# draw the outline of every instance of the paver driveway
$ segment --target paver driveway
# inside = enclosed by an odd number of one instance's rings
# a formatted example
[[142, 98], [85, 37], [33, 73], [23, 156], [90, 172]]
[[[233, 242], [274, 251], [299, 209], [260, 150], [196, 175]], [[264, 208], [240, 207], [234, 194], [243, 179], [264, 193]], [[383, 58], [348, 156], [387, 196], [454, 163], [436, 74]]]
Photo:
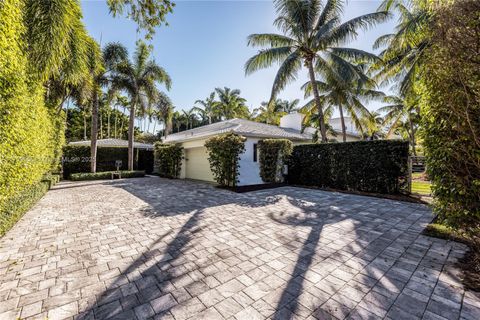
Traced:
[[29, 318], [132, 319], [158, 318], [167, 319], [327, 319], [331, 318], [452, 319], [480, 319], [480, 299], [474, 294], [463, 290], [453, 264], [465, 251], [462, 245], [419, 235], [431, 218], [431, 212], [424, 206], [379, 199], [289, 187], [243, 194], [219, 190], [204, 184], [151, 177], [108, 182], [61, 183], [48, 193], [0, 242], [0, 319]]

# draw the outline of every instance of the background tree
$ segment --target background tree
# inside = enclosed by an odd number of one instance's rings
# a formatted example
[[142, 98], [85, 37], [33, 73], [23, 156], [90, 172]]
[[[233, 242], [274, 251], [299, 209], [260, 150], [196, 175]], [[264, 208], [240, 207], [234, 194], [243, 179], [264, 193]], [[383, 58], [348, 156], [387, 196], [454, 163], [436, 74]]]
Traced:
[[208, 124], [211, 124], [212, 122], [216, 122], [218, 118], [218, 111], [216, 107], [217, 107], [218, 103], [219, 102], [215, 101], [215, 96], [216, 92], [214, 90], [207, 98], [203, 100], [196, 100], [194, 104], [198, 104], [202, 107], [194, 107], [195, 111], [199, 113], [205, 121], [206, 118]]
[[287, 84], [295, 80], [302, 65], [306, 67], [308, 71], [315, 103], [319, 116], [318, 118], [322, 141], [326, 142], [327, 138], [324, 113], [317, 86], [315, 72], [320, 73], [328, 71], [331, 66], [336, 66], [337, 71], [342, 69], [344, 73], [355, 73], [356, 69], [348, 60], [352, 58], [368, 61], [374, 61], [378, 60], [377, 56], [361, 50], [341, 47], [338, 46], [356, 37], [358, 28], [366, 29], [388, 18], [388, 12], [377, 12], [360, 16], [342, 23], [340, 16], [345, 4], [343, 0], [328, 0], [324, 5], [321, 1], [309, 0], [300, 2], [295, 0], [274, 0], [278, 16], [274, 24], [283, 34], [253, 34], [248, 37], [248, 44], [252, 46], [269, 47], [263, 50], [248, 60], [245, 66], [245, 74], [250, 74], [260, 69], [269, 67], [275, 63], [281, 63], [274, 81], [270, 100], [274, 99], [279, 92], [284, 89]]
[[419, 113], [418, 98], [410, 98], [408, 99], [395, 96], [386, 96], [383, 101], [388, 104], [377, 111], [384, 113], [383, 125], [387, 128], [386, 137], [389, 137], [395, 133], [398, 133], [402, 136], [406, 136], [410, 144], [412, 152], [415, 156], [417, 155], [416, 148], [416, 137], [420, 119], [419, 118]]
[[165, 139], [172, 130], [173, 126], [173, 111], [174, 109], [171, 100], [163, 92], [159, 92], [154, 102], [154, 109], [158, 120], [162, 123], [164, 128], [163, 131], [163, 135]]
[[[370, 113], [365, 103], [373, 100], [377, 100], [384, 97], [384, 93], [370, 88], [375, 86], [374, 82], [369, 79], [364, 75], [358, 76], [361, 72], [357, 67], [358, 71], [352, 75], [346, 75], [331, 69], [329, 72], [324, 72], [324, 81], [316, 81], [317, 88], [320, 95], [321, 100], [325, 106], [337, 109], [339, 111], [341, 123], [343, 142], [347, 142], [347, 136], [344, 112], [350, 117], [357, 130], [362, 134], [365, 132], [362, 119], [370, 119]], [[312, 86], [311, 82], [307, 82], [302, 87], [305, 92], [305, 98], [312, 97]], [[315, 108], [315, 100], [313, 99], [307, 103], [306, 107]]]
[[125, 60], [115, 66], [112, 75], [112, 85], [115, 90], [124, 90], [128, 95], [130, 99], [130, 109], [128, 143], [128, 169], [133, 170], [134, 151], [133, 147], [134, 141], [134, 123], [136, 112], [136, 108], [145, 109], [149, 101], [153, 100], [157, 93], [156, 84], [163, 83], [169, 90], [171, 85], [171, 79], [164, 69], [150, 59], [151, 49], [145, 43], [140, 41], [134, 54], [133, 61]]
[[222, 88], [216, 88], [215, 91], [218, 96], [218, 101], [216, 105], [217, 112], [221, 119], [225, 120], [232, 119], [238, 117], [238, 118], [247, 117], [249, 113], [248, 107], [245, 104], [246, 100], [240, 96], [240, 90], [236, 89], [231, 89], [227, 87]]

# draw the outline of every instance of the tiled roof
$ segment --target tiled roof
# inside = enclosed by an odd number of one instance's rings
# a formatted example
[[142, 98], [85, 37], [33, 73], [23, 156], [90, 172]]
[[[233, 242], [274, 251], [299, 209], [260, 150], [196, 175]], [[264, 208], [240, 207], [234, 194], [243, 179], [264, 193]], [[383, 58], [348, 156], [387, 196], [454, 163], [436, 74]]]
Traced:
[[[127, 148], [128, 146], [128, 142], [127, 140], [117, 139], [100, 139], [98, 140], [97, 141], [97, 147], [116, 147], [123, 148], [121, 147]], [[153, 149], [153, 145], [151, 144], [142, 143], [138, 142], [134, 142], [134, 148], [142, 149], [146, 149], [150, 150]], [[91, 142], [90, 140], [84, 140], [86, 141], [82, 141], [70, 142], [69, 145], [78, 146], [90, 146]]]
[[233, 132], [242, 135], [252, 137], [275, 138], [282, 138], [294, 140], [311, 140], [313, 135], [306, 133], [302, 133], [296, 129], [283, 128], [273, 125], [264, 124], [243, 119], [232, 119], [211, 124], [185, 131], [169, 135], [164, 142], [179, 142], [201, 138], [229, 132]]

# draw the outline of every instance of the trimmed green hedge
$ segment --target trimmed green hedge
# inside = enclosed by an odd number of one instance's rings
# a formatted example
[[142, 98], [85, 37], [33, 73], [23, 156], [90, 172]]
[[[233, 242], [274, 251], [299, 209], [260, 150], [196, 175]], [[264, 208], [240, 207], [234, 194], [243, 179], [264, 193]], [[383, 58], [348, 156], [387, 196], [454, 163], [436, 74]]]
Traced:
[[265, 139], [258, 142], [259, 153], [260, 175], [263, 181], [267, 183], [280, 183], [284, 182], [283, 171], [282, 173], [283, 167], [292, 151], [293, 145], [291, 141], [287, 139]]
[[[74, 173], [70, 175], [70, 180], [75, 181], [99, 180], [111, 179], [111, 176], [112, 172], [117, 172], [115, 171], [105, 171], [107, 172], [87, 173]], [[125, 178], [131, 178], [144, 177], [145, 175], [145, 171], [121, 171], [120, 170], [122, 179]]]
[[[65, 146], [63, 149], [63, 174], [64, 178], [68, 179], [72, 173], [88, 173], [90, 170], [90, 146]], [[115, 165], [116, 160], [122, 160], [121, 170], [128, 170], [128, 148], [98, 148], [97, 155], [97, 172], [113, 171], [117, 169]], [[143, 170], [147, 173], [152, 173], [154, 160], [153, 151], [140, 149], [135, 149], [135, 157], [134, 168], [137, 170]]]
[[288, 179], [290, 184], [323, 187], [328, 188], [386, 194], [396, 194], [407, 190], [408, 162], [409, 151], [408, 142], [387, 140], [380, 140], [376, 141], [367, 141], [321, 144], [296, 145], [289, 161], [289, 170]]
[[158, 170], [158, 174], [162, 177], [173, 178], [178, 178], [180, 175], [183, 156], [183, 149], [181, 146], [172, 144], [163, 144], [157, 142], [155, 145], [155, 162], [157, 165]]
[[238, 182], [239, 168], [240, 154], [244, 152], [246, 138], [243, 137], [234, 133], [229, 133], [221, 135], [215, 136], [206, 141], [205, 146], [209, 152], [209, 156], [208, 158], [213, 175], [216, 181], [220, 186], [235, 187]]
[[58, 182], [60, 177], [59, 175], [47, 174], [42, 180], [29, 186], [21, 192], [17, 193], [14, 197], [10, 198], [0, 209], [0, 237], [2, 237], [23, 215], [25, 213], [53, 186]]

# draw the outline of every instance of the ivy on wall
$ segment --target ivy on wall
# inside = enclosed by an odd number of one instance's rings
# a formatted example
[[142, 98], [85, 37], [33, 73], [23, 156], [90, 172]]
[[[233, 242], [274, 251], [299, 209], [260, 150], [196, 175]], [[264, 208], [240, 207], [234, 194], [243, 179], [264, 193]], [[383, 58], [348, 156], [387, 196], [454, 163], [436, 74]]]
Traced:
[[212, 137], [206, 141], [205, 146], [209, 153], [208, 161], [209, 160], [211, 170], [217, 183], [222, 186], [234, 187], [238, 184], [239, 166], [240, 156], [245, 150], [245, 143], [246, 139], [242, 136], [232, 133], [228, 133], [226, 134]]
[[259, 153], [260, 175], [263, 181], [267, 183], [280, 183], [284, 182], [283, 171], [283, 167], [293, 150], [293, 145], [291, 141], [287, 139], [265, 139], [258, 142]]
[[173, 144], [164, 144], [157, 142], [155, 145], [155, 163], [158, 169], [158, 172], [161, 177], [174, 178], [174, 179], [179, 178], [180, 175], [183, 156], [183, 147]]
[[11, 214], [13, 199], [21, 199], [23, 195], [36, 194], [32, 198], [38, 198], [38, 194], [46, 188], [37, 187], [48, 171], [58, 171], [58, 161], [64, 141], [63, 133], [64, 127], [64, 116], [47, 107], [44, 100], [44, 91], [43, 84], [31, 76], [24, 37], [26, 30], [23, 19], [24, 2], [16, 0], [5, 0], [0, 2], [0, 140], [0, 215], [0, 225], [6, 217], [21, 216], [17, 209], [15, 215]]

